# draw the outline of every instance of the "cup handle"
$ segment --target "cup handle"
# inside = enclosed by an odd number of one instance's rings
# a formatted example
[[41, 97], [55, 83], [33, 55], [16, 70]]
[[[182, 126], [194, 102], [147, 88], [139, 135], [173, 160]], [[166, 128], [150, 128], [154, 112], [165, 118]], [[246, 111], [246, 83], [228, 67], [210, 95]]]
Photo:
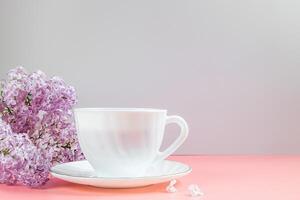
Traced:
[[182, 117], [173, 115], [175, 116], [167, 116], [166, 123], [166, 125], [173, 123], [176, 123], [181, 129], [180, 134], [176, 140], [165, 150], [162, 152], [158, 152], [158, 154], [155, 159], [154, 162], [155, 163], [159, 162], [163, 160], [173, 153], [179, 148], [185, 140], [187, 138], [189, 130], [188, 126], [186, 122]]

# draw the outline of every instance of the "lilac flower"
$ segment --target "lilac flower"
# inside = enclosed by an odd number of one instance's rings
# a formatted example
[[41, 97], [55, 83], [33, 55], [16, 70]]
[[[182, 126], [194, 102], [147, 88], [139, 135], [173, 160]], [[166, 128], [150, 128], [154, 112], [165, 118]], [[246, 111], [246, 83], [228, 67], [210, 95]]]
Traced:
[[0, 183], [13, 184], [18, 183], [34, 187], [36, 187], [44, 183], [48, 179], [48, 175], [51, 164], [51, 157], [47, 157], [47, 154], [43, 154], [41, 150], [39, 149], [32, 143], [27, 134], [19, 133], [13, 133], [8, 124], [0, 120], [0, 127], [1, 131], [0, 136], [0, 170], [1, 174], [0, 179]]
[[18, 183], [35, 187], [43, 184], [47, 179], [50, 167], [57, 163], [67, 162], [76, 160], [80, 160], [84, 158], [78, 144], [72, 110], [77, 101], [74, 88], [67, 85], [62, 79], [55, 77], [49, 79], [43, 72], [39, 71], [31, 73], [27, 73], [24, 68], [19, 67], [9, 71], [6, 80], [0, 82], [0, 179], [0, 183], [14, 184]]

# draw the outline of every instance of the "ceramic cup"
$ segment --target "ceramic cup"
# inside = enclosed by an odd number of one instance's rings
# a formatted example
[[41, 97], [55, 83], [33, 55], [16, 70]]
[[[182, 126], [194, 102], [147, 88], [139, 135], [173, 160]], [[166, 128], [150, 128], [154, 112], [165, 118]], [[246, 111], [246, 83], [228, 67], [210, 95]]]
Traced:
[[[158, 109], [126, 108], [79, 108], [74, 110], [77, 132], [80, 146], [86, 158], [94, 169], [97, 176], [106, 177], [131, 177], [142, 176], [147, 169], [152, 165], [164, 159], [174, 152], [184, 141], [188, 135], [188, 126], [184, 119], [178, 116], [167, 116], [167, 111]], [[161, 153], [159, 150], [161, 146], [165, 130], [165, 126], [172, 123], [178, 124], [181, 129], [180, 133], [176, 140], [165, 150]]]

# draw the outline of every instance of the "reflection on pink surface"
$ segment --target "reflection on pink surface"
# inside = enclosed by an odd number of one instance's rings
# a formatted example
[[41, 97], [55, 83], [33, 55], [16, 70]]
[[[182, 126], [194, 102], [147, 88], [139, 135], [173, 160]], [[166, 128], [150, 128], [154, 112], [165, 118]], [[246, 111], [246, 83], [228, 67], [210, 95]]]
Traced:
[[200, 199], [211, 200], [269, 200], [274, 200], [278, 199], [283, 200], [300, 200], [300, 156], [174, 156], [169, 159], [183, 162], [192, 166], [193, 170], [191, 174], [178, 180], [176, 185], [177, 193], [167, 193], [165, 190], [167, 183], [140, 188], [132, 189], [105, 189], [73, 184], [56, 179], [52, 179], [41, 189], [31, 189], [19, 186], [12, 186], [0, 185], [0, 198], [12, 200], [19, 199], [25, 200], [44, 199], [53, 199], [57, 200], [61, 199], [68, 200], [87, 199], [91, 200], [96, 199], [132, 199], [140, 200], [153, 199], [157, 200], [164, 199], [196, 199], [188, 196], [188, 185], [193, 184], [198, 184], [204, 192], [204, 196]]

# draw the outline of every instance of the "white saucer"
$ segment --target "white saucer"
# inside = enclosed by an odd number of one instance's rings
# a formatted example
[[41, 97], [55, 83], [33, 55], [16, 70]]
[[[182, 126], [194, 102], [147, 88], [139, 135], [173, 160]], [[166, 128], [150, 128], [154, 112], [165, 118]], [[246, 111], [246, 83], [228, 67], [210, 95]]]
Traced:
[[97, 187], [110, 188], [127, 188], [140, 187], [160, 183], [169, 181], [186, 175], [192, 171], [191, 167], [185, 164], [178, 162], [173, 161], [165, 160], [155, 166], [151, 167], [151, 169], [147, 170], [146, 175], [139, 177], [96, 177], [92, 168], [88, 161], [84, 160], [85, 161], [68, 162], [70, 163], [59, 164], [51, 168], [51, 173], [53, 176], [63, 180], [78, 184], [89, 185]]

